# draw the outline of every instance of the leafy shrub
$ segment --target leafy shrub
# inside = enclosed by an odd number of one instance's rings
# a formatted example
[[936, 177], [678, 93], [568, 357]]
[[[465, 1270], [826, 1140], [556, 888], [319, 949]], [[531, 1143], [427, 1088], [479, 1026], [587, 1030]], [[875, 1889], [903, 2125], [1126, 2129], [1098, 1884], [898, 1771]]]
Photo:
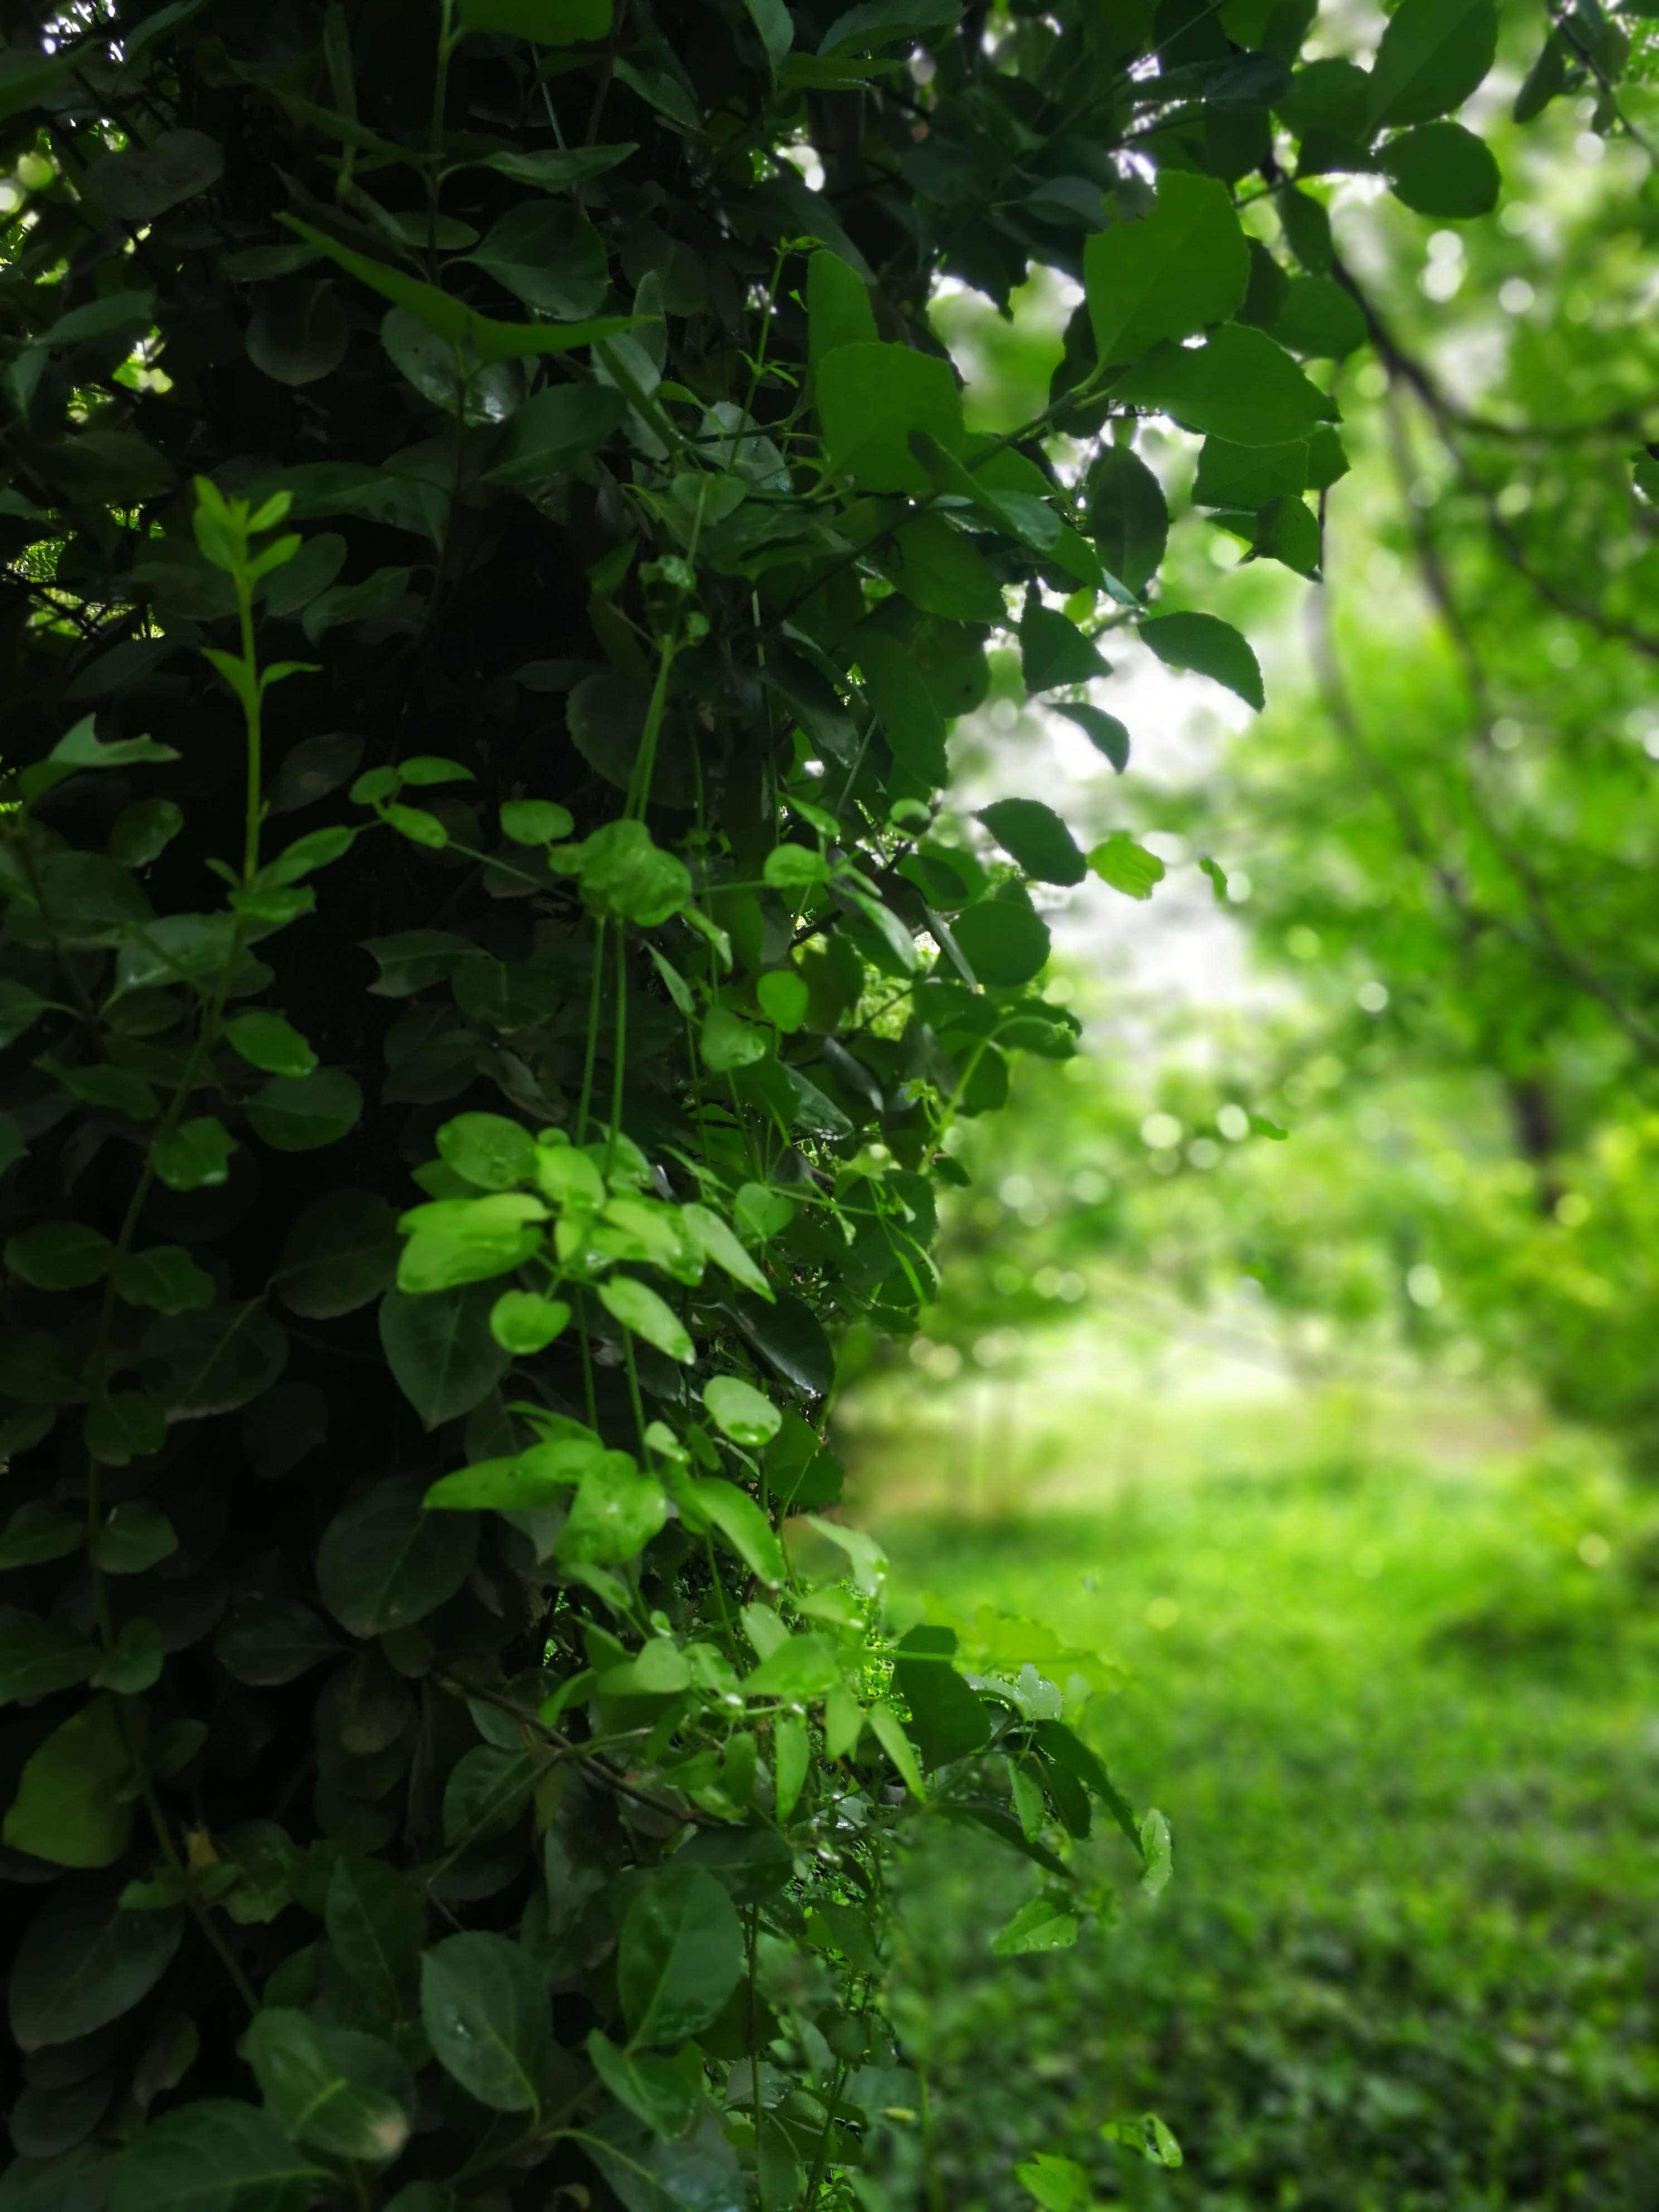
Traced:
[[[1072, 1053], [1076, 1024], [1042, 996], [1047, 885], [1148, 883], [1125, 834], [1086, 857], [1045, 802], [990, 820], [1003, 860], [940, 812], [950, 722], [984, 695], [988, 635], [1017, 626], [1029, 686], [1079, 699], [1112, 627], [1261, 701], [1249, 647], [1207, 610], [1153, 610], [1164, 495], [1132, 448], [1142, 411], [1279, 458], [1261, 549], [1306, 566], [1314, 487], [1342, 470], [1332, 402], [1274, 337], [1285, 272], [1241, 228], [1229, 187], [1267, 157], [1311, 3], [1159, 27], [1137, 11], [1006, 15], [907, 0], [859, 7], [402, 0], [124, 0], [11, 11], [0, 94], [14, 208], [3, 273], [7, 810], [2, 822], [6, 1407], [4, 1872], [24, 1890], [9, 2013], [22, 2072], [3, 2206], [501, 2206], [598, 2189], [636, 2211], [805, 2202], [849, 2185], [893, 2046], [879, 2017], [884, 1864], [915, 1804], [988, 1827], [1060, 1885], [1022, 1948], [1075, 1920], [1066, 1850], [1101, 1808], [1154, 1882], [1169, 1870], [1161, 1825], [1136, 1820], [1066, 1715], [1091, 1689], [1027, 1670], [1000, 1628], [886, 1633], [875, 1548], [832, 1516], [841, 1475], [824, 1431], [846, 1323], [907, 1331], [927, 1296], [945, 1133], [1002, 1103], [1013, 1056]], [[922, 318], [942, 273], [1006, 299], [1036, 260], [1087, 279], [1051, 401], [1031, 422], [969, 434], [957, 377]], [[1485, 72], [1483, 7], [1453, 67], [1411, 3], [1380, 51], [1373, 129], [1443, 112]], [[1286, 344], [1326, 349], [1304, 312]]]

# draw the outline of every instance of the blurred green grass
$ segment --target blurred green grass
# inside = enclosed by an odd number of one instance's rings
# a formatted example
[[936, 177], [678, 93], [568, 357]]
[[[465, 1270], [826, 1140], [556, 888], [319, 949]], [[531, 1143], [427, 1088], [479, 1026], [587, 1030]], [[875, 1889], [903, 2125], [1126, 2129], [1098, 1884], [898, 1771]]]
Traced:
[[[1269, 2206], [1362, 2212], [1463, 2212], [1463, 2208], [1649, 2208], [1659, 2202], [1659, 1499], [1628, 1490], [1596, 1447], [1547, 1431], [1504, 1450], [1504, 1424], [1395, 1401], [1367, 1419], [1311, 1394], [1273, 1406], [1151, 1407], [1138, 1457], [1102, 1450], [1109, 1425], [1074, 1408], [1068, 1441], [1048, 1405], [1041, 1469], [1017, 1448], [1031, 1407], [994, 1408], [1009, 1448], [969, 1512], [962, 1482], [974, 1445], [947, 1425], [869, 1425], [856, 1443], [860, 1501], [890, 1547], [900, 1610], [931, 1595], [961, 1613], [988, 1601], [1126, 1662], [1127, 1689], [1091, 1708], [1086, 1729], [1137, 1805], [1163, 1807], [1176, 1832], [1176, 1880], [1155, 1903], [1134, 1893], [1121, 1844], [1091, 1841], [1082, 1856], [1125, 1895], [1120, 1924], [1054, 1957], [994, 1960], [988, 1942], [1037, 1881], [1024, 1862], [931, 1822], [905, 1875], [905, 1949], [896, 1972], [896, 2013], [927, 2081], [930, 2130], [899, 2130], [879, 2177], [892, 2202], [1008, 2211], [1025, 2202], [1011, 2166], [1039, 2148], [1081, 2160], [1105, 2200], [1210, 2212]], [[1180, 2172], [1155, 2171], [1098, 2139], [1102, 2121], [1150, 2107], [1170, 2123], [1187, 2154]]]

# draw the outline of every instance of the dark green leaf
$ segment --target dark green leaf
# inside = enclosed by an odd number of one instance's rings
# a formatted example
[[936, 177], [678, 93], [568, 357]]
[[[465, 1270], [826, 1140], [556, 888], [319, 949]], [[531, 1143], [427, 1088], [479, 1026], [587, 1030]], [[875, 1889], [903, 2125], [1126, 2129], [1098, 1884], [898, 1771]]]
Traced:
[[121, 152], [100, 155], [91, 162], [82, 180], [81, 191], [101, 212], [128, 222], [144, 223], [213, 185], [222, 173], [224, 158], [217, 143], [198, 131], [179, 130], [163, 132], [148, 144], [134, 144]]
[[892, 573], [900, 590], [920, 609], [954, 621], [999, 624], [1006, 619], [1006, 611], [1000, 584], [968, 536], [936, 513], [927, 513], [902, 526], [895, 536], [896, 566]]
[[433, 1517], [422, 1510], [426, 1477], [417, 1474], [385, 1476], [358, 1492], [328, 1525], [316, 1554], [318, 1589], [330, 1612], [353, 1634], [363, 1638], [386, 1633], [424, 1618], [454, 1594], [470, 1573], [477, 1539], [477, 1522], [471, 1516]]
[[1130, 734], [1123, 724], [1115, 717], [1088, 704], [1055, 702], [1053, 710], [1078, 726], [1120, 775], [1127, 769], [1130, 750]]
[[1192, 494], [1196, 503], [1216, 507], [1257, 509], [1276, 496], [1299, 495], [1308, 485], [1309, 442], [1298, 440], [1277, 447], [1239, 447], [1213, 436], [1205, 440]]
[[813, 1395], [825, 1395], [834, 1381], [835, 1356], [820, 1323], [807, 1304], [787, 1293], [779, 1293], [774, 1304], [767, 1304], [747, 1296], [733, 1299], [732, 1310], [745, 1336], [775, 1370], [791, 1383]]
[[246, 351], [254, 366], [275, 380], [294, 387], [314, 382], [337, 370], [346, 356], [349, 335], [349, 321], [331, 281], [325, 279], [261, 287], [246, 332]]
[[806, 293], [809, 324], [809, 358], [815, 367], [827, 353], [848, 344], [873, 344], [878, 340], [875, 319], [863, 278], [841, 256], [822, 248], [808, 259]]
[[1493, 0], [1403, 0], [1385, 27], [1370, 75], [1370, 120], [1373, 125], [1406, 125], [1429, 121], [1458, 106], [1480, 85], [1492, 64], [1496, 51], [1497, 11]]
[[978, 818], [1027, 874], [1038, 881], [1068, 886], [1083, 881], [1086, 871], [1083, 854], [1062, 819], [1043, 802], [1022, 798], [999, 801], [980, 811]]
[[386, 1292], [380, 1308], [380, 1338], [398, 1383], [428, 1430], [470, 1411], [487, 1396], [509, 1365], [511, 1355], [498, 1344], [489, 1325], [493, 1297], [487, 1288], [480, 1287], [412, 1296], [394, 1289]]
[[10, 2026], [15, 2042], [27, 2052], [69, 2043], [123, 2017], [153, 1988], [171, 1962], [181, 1940], [185, 1916], [181, 1909], [134, 1912], [120, 1908], [112, 1892], [93, 1897], [82, 1889], [66, 1888], [54, 1893], [27, 1927], [10, 1972], [8, 1999]]
[[535, 2112], [539, 2109], [541, 2081], [552, 2046], [551, 2005], [546, 1985], [524, 1948], [495, 1934], [466, 1933], [451, 1936], [423, 1954], [421, 1974], [421, 2016], [434, 2057], [469, 2094], [495, 2111]]
[[171, 1419], [198, 1419], [240, 1408], [268, 1389], [282, 1373], [289, 1355], [289, 1338], [256, 1300], [246, 1304], [167, 1316], [149, 1326], [142, 1342], [143, 1373], [146, 1389]]
[[951, 925], [954, 939], [979, 982], [995, 988], [1012, 988], [1029, 982], [1041, 972], [1048, 959], [1050, 940], [1047, 926], [1029, 903], [990, 898], [964, 910]]
[[647, 1879], [635, 1893], [623, 1921], [617, 1960], [617, 1987], [633, 2048], [678, 2044], [712, 2021], [725, 2005], [744, 1968], [743, 1937], [737, 1914], [725, 1887], [702, 1867], [672, 1865]]
[[909, 1731], [926, 1767], [933, 1768], [970, 1755], [989, 1740], [990, 1722], [984, 1705], [951, 1662], [957, 1638], [949, 1628], [917, 1627], [899, 1642], [894, 1657], [893, 1686], [910, 1709]]
[[233, 1680], [252, 1686], [267, 1686], [285, 1684], [339, 1651], [341, 1644], [318, 1614], [295, 1599], [255, 1598], [234, 1606], [218, 1629], [214, 1645], [215, 1657]]
[[7, 1240], [3, 1253], [7, 1269], [35, 1289], [61, 1291], [85, 1287], [107, 1273], [115, 1249], [106, 1237], [88, 1224], [72, 1221], [55, 1221], [11, 1235]]
[[424, 1916], [418, 1895], [409, 1881], [383, 1861], [344, 1852], [337, 1858], [329, 1877], [324, 1916], [330, 1944], [343, 1969], [386, 2018], [410, 2017], [417, 2003], [421, 1977], [420, 1954], [425, 1935]]
[[275, 1150], [295, 1152], [315, 1149], [337, 1142], [356, 1124], [362, 1109], [362, 1092], [355, 1078], [343, 1069], [318, 1067], [304, 1077], [275, 1077], [247, 1102], [247, 1117], [256, 1133]]
[[1111, 446], [1103, 453], [1090, 471], [1087, 483], [1089, 524], [1104, 568], [1135, 593], [1143, 590], [1162, 562], [1168, 535], [1168, 513], [1161, 486], [1150, 470], [1127, 447]]
[[88, 1679], [100, 1661], [100, 1650], [65, 1625], [10, 1606], [0, 1607], [0, 1703], [32, 1700]]
[[395, 1215], [386, 1201], [369, 1191], [346, 1188], [313, 1200], [299, 1215], [289, 1234], [274, 1280], [280, 1297], [291, 1310], [308, 1318], [332, 1318], [356, 1310], [387, 1289], [395, 1277], [399, 1246]]
[[1312, 575], [1317, 573], [1322, 551], [1320, 527], [1316, 515], [1302, 499], [1286, 496], [1268, 501], [1257, 515], [1253, 543], [1254, 556], [1275, 559], [1300, 574]]
[[611, 27], [612, 0], [457, 0], [457, 21], [462, 28], [521, 38], [537, 44], [559, 46], [602, 40]]
[[1466, 220], [1488, 213], [1497, 205], [1502, 182], [1498, 163], [1484, 140], [1455, 122], [1431, 122], [1387, 141], [1379, 157], [1397, 198], [1417, 213], [1442, 219]]
[[1033, 599], [1027, 603], [1019, 627], [1023, 674], [1027, 693], [1034, 696], [1054, 688], [1085, 683], [1110, 673], [1110, 665], [1066, 615]]
[[361, 2079], [350, 2063], [352, 2038], [330, 2036], [299, 2010], [272, 2006], [257, 2013], [244, 2036], [243, 2051], [270, 2108], [295, 2140], [338, 2157], [380, 2165], [398, 2155], [409, 2136], [409, 2117], [398, 2101], [370, 2081]]
[[865, 624], [856, 635], [855, 645], [863, 678], [873, 712], [896, 759], [920, 781], [933, 788], [948, 781], [945, 719], [908, 650], [898, 638]]
[[592, 314], [601, 305], [609, 289], [605, 246], [591, 222], [568, 202], [544, 199], [521, 202], [493, 226], [482, 243], [467, 257], [533, 310], [568, 321]]
[[1200, 672], [1224, 684], [1259, 712], [1266, 701], [1259, 665], [1248, 642], [1238, 631], [1218, 617], [1198, 611], [1150, 617], [1140, 625], [1140, 637], [1167, 666]]
[[228, 2100], [210, 2100], [182, 2106], [152, 2122], [125, 2154], [110, 2212], [301, 2212], [325, 2175], [312, 2159], [291, 2142], [276, 2118], [257, 2106]]

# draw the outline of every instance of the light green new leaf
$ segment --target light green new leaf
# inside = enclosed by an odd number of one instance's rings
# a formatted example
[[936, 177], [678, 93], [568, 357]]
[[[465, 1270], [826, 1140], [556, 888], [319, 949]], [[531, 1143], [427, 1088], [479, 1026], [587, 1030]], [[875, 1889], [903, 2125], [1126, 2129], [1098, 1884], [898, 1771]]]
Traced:
[[349, 2032], [336, 2038], [319, 2027], [302, 2011], [270, 2006], [257, 2013], [244, 2036], [242, 2050], [270, 2109], [295, 2139], [338, 2157], [381, 2165], [399, 2154], [410, 2135], [409, 2117], [398, 2100], [372, 2081], [357, 2077], [350, 2062], [354, 2040], [384, 2051], [395, 2067], [398, 2062], [388, 2048]]
[[740, 1377], [726, 1374], [713, 1378], [704, 1386], [703, 1401], [718, 1429], [744, 1448], [759, 1448], [776, 1435], [781, 1425], [781, 1413], [763, 1394]]
[[615, 1320], [673, 1359], [690, 1364], [696, 1358], [693, 1342], [683, 1322], [662, 1297], [639, 1279], [621, 1274], [613, 1276], [598, 1286], [599, 1300]]
[[1164, 878], [1164, 864], [1129, 836], [1127, 832], [1115, 832], [1088, 854], [1088, 866], [1105, 882], [1127, 896], [1144, 901], [1151, 897], [1154, 885]]
[[682, 1209], [682, 1223], [708, 1258], [737, 1282], [771, 1302], [774, 1298], [773, 1290], [766, 1277], [726, 1222], [707, 1207], [693, 1202]]
[[573, 1504], [557, 1538], [558, 1557], [568, 1563], [601, 1566], [617, 1565], [635, 1557], [666, 1523], [667, 1499], [660, 1484], [652, 1476], [641, 1473], [632, 1457], [623, 1451], [603, 1452], [583, 1474]]
[[989, 1946], [994, 1955], [1006, 1957], [1072, 1948], [1079, 1939], [1079, 1923], [1070, 1900], [1061, 1893], [1045, 1891], [1023, 1905], [997, 1934]]

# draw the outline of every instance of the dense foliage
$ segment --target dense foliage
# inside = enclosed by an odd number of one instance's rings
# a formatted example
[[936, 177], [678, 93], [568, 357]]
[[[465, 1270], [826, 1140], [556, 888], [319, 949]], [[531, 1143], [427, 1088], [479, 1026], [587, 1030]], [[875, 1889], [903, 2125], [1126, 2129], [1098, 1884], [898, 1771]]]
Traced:
[[[906, 2124], [880, 2002], [892, 1850], [916, 1807], [985, 1829], [1049, 1877], [997, 1939], [1010, 1952], [1060, 1948], [1113, 1893], [1072, 1857], [1099, 1814], [1125, 1872], [1156, 1888], [1170, 1871], [1164, 1824], [1133, 1815], [1079, 1722], [1105, 1675], [1048, 1632], [884, 1626], [879, 1554], [832, 1514], [841, 1474], [823, 1437], [842, 1331], [915, 1327], [954, 1127], [1000, 1105], [1014, 1055], [1069, 1056], [1076, 1021], [1042, 992], [1050, 892], [1096, 875], [1139, 897], [1158, 864], [1121, 828], [1086, 854], [1047, 803], [1021, 797], [967, 825], [948, 813], [949, 725], [984, 697], [994, 632], [1120, 770], [1130, 735], [1085, 696], [1112, 629], [1261, 705], [1261, 670], [1239, 631], [1158, 580], [1169, 518], [1135, 441], [1160, 417], [1204, 436], [1200, 495], [1265, 559], [1317, 568], [1321, 495], [1346, 468], [1324, 369], [1352, 335], [1318, 198], [1288, 176], [1376, 169], [1419, 213], [1477, 214], [1498, 190], [1482, 142], [1449, 119], [1493, 59], [1492, 0], [1404, 0], [1372, 66], [1297, 62], [1314, 0], [1022, 9], [585, 0], [117, 1], [9, 10], [0, 85], [9, 225], [1, 278], [7, 811], [0, 821], [7, 1521], [0, 1542], [5, 1874], [22, 1905], [9, 2003], [20, 2073], [4, 2209], [539, 2204], [568, 2186], [648, 2212], [844, 2195], [876, 2129]], [[1050, 394], [1030, 420], [975, 428], [926, 313], [945, 276], [1005, 304], [1036, 264], [1085, 287]], [[1050, 2212], [1078, 2202], [1081, 2170], [1046, 2152], [1027, 2178]], [[1154, 2162], [1180, 2155], [1150, 2115], [1098, 2118]]]

